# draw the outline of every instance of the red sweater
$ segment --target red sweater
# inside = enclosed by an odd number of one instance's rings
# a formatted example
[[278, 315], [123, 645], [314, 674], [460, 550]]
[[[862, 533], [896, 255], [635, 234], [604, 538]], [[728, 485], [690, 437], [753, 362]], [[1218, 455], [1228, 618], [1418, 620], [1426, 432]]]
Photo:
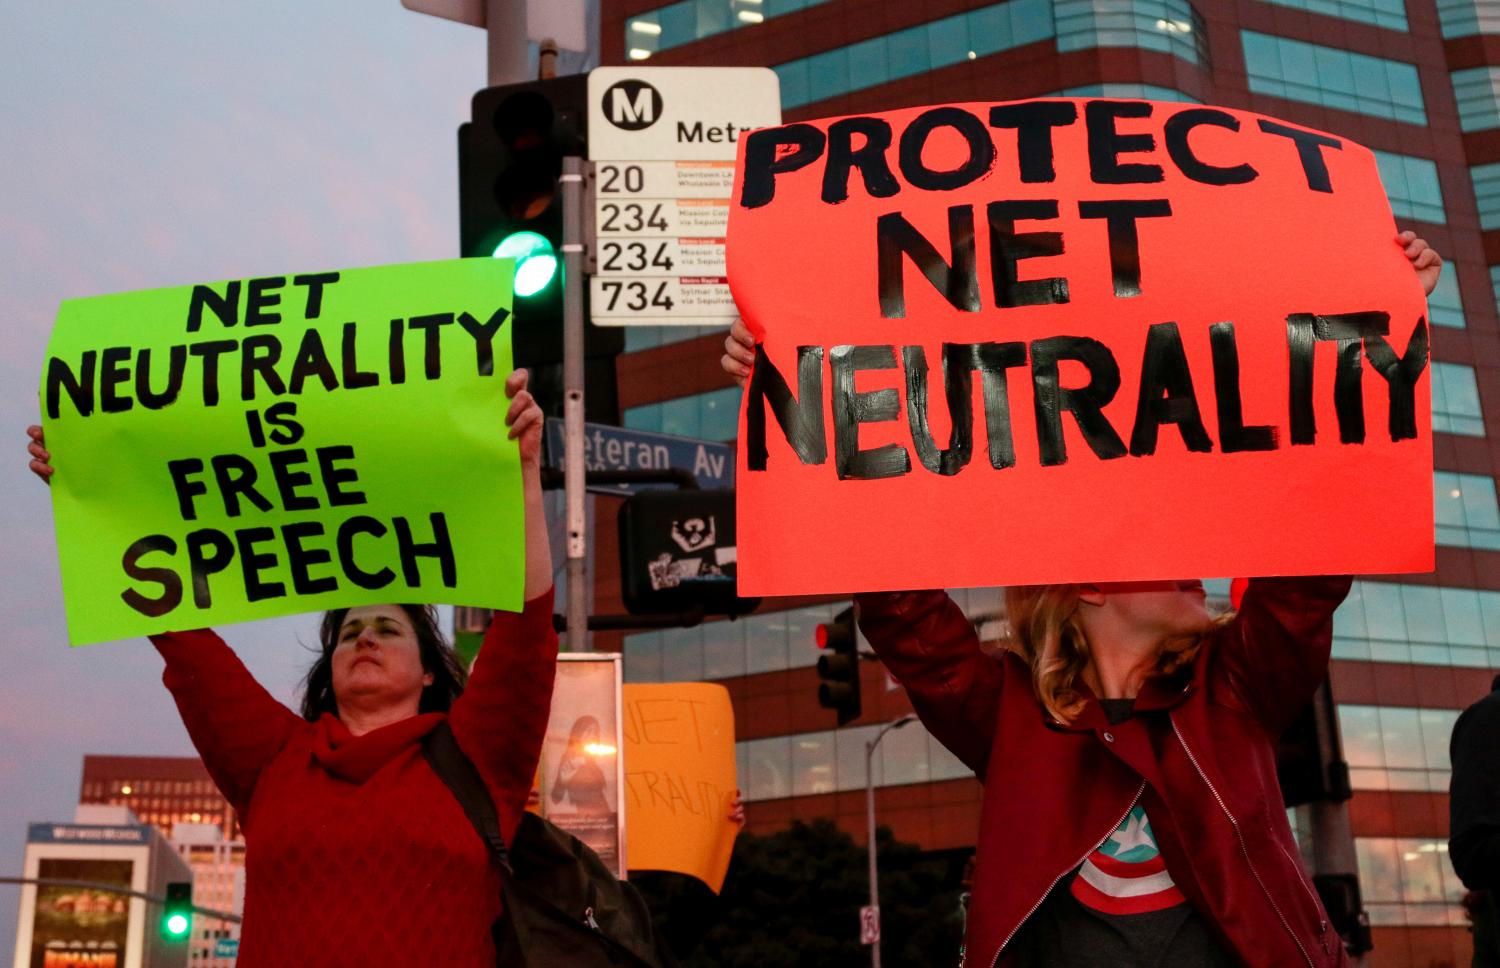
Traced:
[[[420, 741], [445, 715], [424, 713], [355, 738], [334, 715], [310, 724], [271, 697], [216, 634], [205, 630], [151, 637], [166, 662], [164, 677], [195, 745], [219, 788], [239, 813], [247, 842], [244, 918], [239, 968], [464, 966], [493, 966], [495, 955], [489, 927], [501, 911], [500, 884], [481, 839], [423, 755]], [[447, 715], [453, 732], [491, 791], [507, 841], [513, 834], [532, 786], [548, 719], [557, 655], [551, 591], [527, 603], [522, 613], [496, 612], [468, 687]]]

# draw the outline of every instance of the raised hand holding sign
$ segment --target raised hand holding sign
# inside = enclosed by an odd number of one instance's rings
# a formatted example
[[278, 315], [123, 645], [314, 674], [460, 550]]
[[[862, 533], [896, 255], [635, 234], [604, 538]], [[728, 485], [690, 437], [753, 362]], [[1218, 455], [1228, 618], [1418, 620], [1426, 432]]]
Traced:
[[[46, 447], [34, 436], [32, 457], [49, 470], [53, 452], [62, 471], [52, 482], [70, 637], [75, 644], [328, 607], [404, 601], [457, 603], [520, 610], [525, 557], [519, 448], [504, 432], [504, 376], [510, 372], [511, 265], [505, 260], [475, 259], [219, 283], [65, 301], [44, 366], [41, 391]], [[522, 438], [536, 449], [538, 433]]]
[[[1181, 575], [1417, 571], [1432, 567], [1431, 459], [1426, 310], [1367, 148], [1246, 112], [1161, 103], [1063, 99], [914, 109], [768, 128], [745, 138], [730, 224], [729, 277], [749, 330], [760, 338], [745, 399], [738, 474], [741, 594], [834, 593], [862, 589], [1169, 578]], [[1341, 483], [1356, 479], [1381, 481], [1380, 533], [1345, 520]], [[736, 374], [748, 361], [731, 346], [725, 368]]]

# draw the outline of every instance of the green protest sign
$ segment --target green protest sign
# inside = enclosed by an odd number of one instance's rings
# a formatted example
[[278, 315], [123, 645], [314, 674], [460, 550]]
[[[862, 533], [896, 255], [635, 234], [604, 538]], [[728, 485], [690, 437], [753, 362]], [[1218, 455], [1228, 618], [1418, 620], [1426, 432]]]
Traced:
[[70, 641], [78, 644], [340, 606], [393, 602], [448, 603], [520, 610], [524, 576], [524, 512], [517, 445], [506, 439], [504, 381], [511, 369], [512, 264], [509, 260], [468, 259], [214, 283], [71, 300], [61, 304], [42, 374], [41, 401], [48, 448], [54, 457], [53, 502]]

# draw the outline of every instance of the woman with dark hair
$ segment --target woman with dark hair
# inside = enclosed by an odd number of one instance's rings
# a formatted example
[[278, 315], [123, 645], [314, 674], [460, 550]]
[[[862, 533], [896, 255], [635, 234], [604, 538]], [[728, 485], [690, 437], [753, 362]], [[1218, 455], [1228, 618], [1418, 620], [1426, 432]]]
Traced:
[[[1200, 581], [1099, 582], [1010, 588], [1005, 595], [1012, 642], [998, 657], [981, 649], [975, 626], [943, 590], [856, 595], [859, 626], [933, 734], [985, 784], [964, 964], [1033, 968], [1257, 966], [1331, 968], [1349, 964], [1342, 942], [1300, 862], [1275, 775], [1275, 743], [1324, 679], [1331, 646], [1333, 612], [1351, 587], [1349, 577], [1252, 579], [1235, 616], [1212, 616]], [[1441, 259], [1411, 232], [1396, 237], [1429, 295], [1437, 282]], [[753, 337], [738, 321], [726, 341], [725, 370], [743, 381], [754, 359]], [[1045, 547], [1008, 552], [1045, 555]]]
[[[399, 606], [379, 606], [383, 608], [399, 608], [416, 637], [422, 669], [433, 676], [433, 682], [425, 684], [419, 702], [418, 712], [447, 712], [462, 693], [467, 680], [467, 673], [455, 652], [438, 627], [436, 609], [430, 605], [403, 604]], [[324, 614], [319, 630], [320, 656], [304, 678], [301, 712], [304, 719], [314, 723], [325, 713], [337, 716], [339, 711], [333, 684], [334, 655], [351, 609], [333, 609]]]
[[[164, 680], [212, 777], [239, 815], [248, 846], [240, 968], [316, 965], [401, 966], [493, 966], [496, 955], [490, 928], [501, 912], [501, 884], [486, 846], [423, 754], [422, 739], [444, 719], [491, 794], [507, 843], [514, 835], [532, 786], [549, 715], [558, 646], [552, 624], [551, 560], [542, 507], [539, 467], [542, 417], [519, 370], [506, 380], [508, 434], [519, 442], [525, 498], [526, 544], [525, 606], [521, 613], [496, 612], [483, 641], [484, 660], [468, 683], [429, 606], [391, 604], [332, 610], [322, 618], [320, 655], [308, 674], [301, 717], [273, 699], [217, 635], [205, 629], [150, 637], [166, 661]], [[45, 481], [54, 473], [40, 427], [30, 427], [31, 469]]]

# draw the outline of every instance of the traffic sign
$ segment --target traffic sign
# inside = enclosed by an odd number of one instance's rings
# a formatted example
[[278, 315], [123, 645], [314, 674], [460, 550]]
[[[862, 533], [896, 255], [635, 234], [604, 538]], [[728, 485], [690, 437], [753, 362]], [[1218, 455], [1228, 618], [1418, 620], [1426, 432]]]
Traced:
[[595, 69], [589, 76], [589, 153], [596, 166], [591, 185], [593, 196], [591, 316], [595, 325], [727, 325], [737, 314], [728, 286], [724, 247], [738, 139], [746, 130], [780, 124], [779, 80], [766, 68], [611, 67]]
[[869, 945], [880, 943], [880, 919], [878, 906], [865, 905], [860, 908], [860, 944]]
[[[591, 423], [585, 423], [584, 458], [586, 471], [620, 470], [657, 470], [680, 469], [692, 473], [702, 489], [732, 488], [734, 481], [733, 448], [728, 444]], [[556, 418], [548, 418], [545, 427], [546, 459], [548, 466], [562, 469], [564, 450], [564, 422]], [[595, 493], [620, 496], [672, 485], [664, 484], [590, 484], [588, 490]]]
[[612, 161], [734, 161], [739, 136], [752, 128], [780, 125], [779, 79], [771, 69], [755, 67], [599, 67], [590, 72], [589, 159], [601, 164]]
[[235, 938], [221, 938], [215, 940], [214, 953], [214, 958], [236, 958], [238, 954], [239, 943], [239, 939]]

